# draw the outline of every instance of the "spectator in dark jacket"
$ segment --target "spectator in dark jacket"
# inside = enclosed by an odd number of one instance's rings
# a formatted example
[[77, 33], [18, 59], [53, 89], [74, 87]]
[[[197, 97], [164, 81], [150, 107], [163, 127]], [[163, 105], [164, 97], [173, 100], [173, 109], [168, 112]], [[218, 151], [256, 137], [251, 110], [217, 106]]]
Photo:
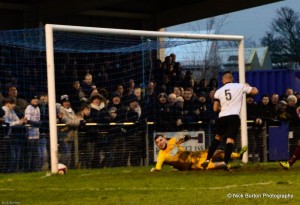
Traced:
[[183, 122], [185, 125], [185, 129], [189, 129], [188, 130], [192, 129], [193, 125], [193, 123], [197, 122], [197, 118], [195, 114], [196, 106], [195, 101], [193, 98], [193, 89], [191, 88], [186, 88], [184, 91], [184, 96], [183, 94], [184, 102], [183, 111], [183, 115], [182, 120], [183, 118]]
[[132, 94], [126, 97], [127, 108], [126, 113], [126, 122], [133, 122], [134, 124], [130, 126], [126, 127], [126, 144], [125, 142], [126, 151], [125, 156], [129, 158], [130, 158], [130, 165], [140, 165], [142, 156], [141, 156], [144, 146], [143, 141], [144, 137], [139, 133], [138, 132], [139, 130], [144, 128], [142, 122], [143, 124], [143, 115], [141, 107], [138, 102], [138, 101], [137, 97], [133, 94]]
[[[182, 122], [182, 112], [183, 106], [182, 108], [178, 107], [177, 102], [176, 104], [177, 99], [176, 95], [174, 93], [170, 93], [168, 97], [168, 101], [167, 110], [169, 118], [169, 122], [172, 131], [180, 131], [182, 127], [181, 128]], [[181, 98], [183, 99], [182, 96]]]
[[85, 94], [82, 89], [79, 81], [74, 81], [72, 85], [72, 89], [68, 92], [71, 103], [72, 101], [72, 106], [75, 112], [77, 112], [79, 107], [81, 107], [81, 104], [85, 102], [87, 102], [88, 99], [85, 96]]
[[260, 125], [262, 124], [262, 120], [259, 115], [258, 105], [257, 104], [254, 100], [253, 96], [251, 94], [247, 94], [246, 97], [247, 113], [247, 120], [249, 121], [253, 121], [255, 124]]
[[[99, 155], [94, 155], [94, 153], [99, 153], [104, 150], [106, 146], [107, 148], [106, 140], [101, 138], [100, 134], [99, 134], [104, 127], [103, 128], [104, 125], [100, 126], [91, 126], [89, 129], [89, 134], [87, 137], [87, 141], [89, 144], [89, 148], [90, 156], [94, 156], [90, 165], [88, 163], [88, 166], [95, 167], [100, 167], [100, 159]], [[104, 123], [104, 124], [108, 123], [108, 111], [106, 105], [106, 99], [102, 96], [98, 94], [96, 95], [92, 95], [89, 100], [90, 104], [91, 111], [90, 112], [90, 116], [92, 120], [92, 122], [97, 123]], [[107, 160], [107, 156], [105, 153], [105, 160]]]
[[278, 118], [281, 121], [288, 123], [291, 119], [291, 115], [286, 111], [287, 106], [287, 102], [283, 100], [282, 100], [280, 101], [279, 102]]
[[270, 100], [269, 104], [271, 111], [272, 118], [275, 118], [273, 119], [278, 120], [279, 103], [279, 95], [277, 93], [273, 93]]
[[167, 95], [164, 93], [160, 93], [157, 98], [157, 102], [155, 106], [155, 117], [156, 131], [167, 131], [171, 129], [171, 128], [168, 122], [167, 102]]
[[126, 112], [126, 116], [125, 121], [128, 122], [135, 122], [141, 120], [142, 114], [142, 110], [140, 105], [139, 105], [137, 96], [133, 94], [126, 96], [125, 101], [125, 102], [127, 105]]
[[91, 95], [92, 91], [96, 89], [96, 85], [93, 83], [93, 79], [92, 75], [88, 73], [88, 74], [85, 75], [84, 80], [81, 85], [82, 90], [84, 93], [86, 98], [88, 99]]
[[265, 94], [265, 95], [262, 96], [261, 100], [258, 104], [258, 114], [260, 118], [261, 119], [268, 124], [271, 122], [272, 122], [276, 119], [273, 118], [271, 107], [270, 108], [269, 103], [270, 99], [269, 96]]

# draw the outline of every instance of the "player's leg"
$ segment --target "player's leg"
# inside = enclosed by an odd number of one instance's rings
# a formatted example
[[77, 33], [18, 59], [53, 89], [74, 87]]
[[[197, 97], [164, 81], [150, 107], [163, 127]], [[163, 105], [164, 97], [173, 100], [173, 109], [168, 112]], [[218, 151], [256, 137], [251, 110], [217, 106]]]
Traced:
[[[239, 155], [238, 158], [241, 159], [242, 159], [243, 155], [248, 149], [247, 145], [246, 147], [245, 145], [244, 148], [243, 146], [238, 154]], [[232, 159], [232, 156], [231, 157]]]
[[228, 165], [228, 163], [231, 157], [232, 152], [236, 137], [237, 136], [240, 125], [240, 120], [239, 116], [235, 115], [231, 115], [233, 116], [228, 116], [226, 117], [227, 129], [225, 133], [224, 132], [224, 137], [226, 137], [226, 142], [225, 151], [224, 162], [226, 166], [224, 166], [225, 171], [226, 170], [229, 170]]
[[210, 161], [206, 169], [209, 170], [217, 169], [221, 169], [222, 167], [222, 162], [214, 162]]
[[234, 144], [235, 140], [234, 142], [234, 139], [228, 137], [226, 141], [225, 152], [224, 161], [227, 165], [229, 161], [230, 160]]
[[[232, 152], [231, 157], [231, 159], [241, 159], [243, 155], [247, 150], [248, 149], [247, 146], [243, 146], [245, 147], [242, 147], [239, 153], [235, 152]], [[217, 149], [214, 154], [212, 158], [213, 162], [216, 159], [224, 159], [225, 154], [223, 150]]]
[[214, 154], [212, 158], [212, 160], [219, 159], [224, 159], [224, 151], [220, 149], [217, 149]]
[[205, 168], [208, 166], [210, 160], [213, 156], [219, 145], [222, 139], [222, 137], [220, 135], [216, 135], [209, 148], [207, 157], [205, 162], [203, 164], [202, 162], [202, 167]]
[[281, 162], [279, 163], [281, 167], [282, 166], [285, 169], [289, 169], [300, 157], [300, 141], [298, 141], [298, 144], [295, 151], [294, 152], [292, 157], [286, 162]]
[[222, 117], [216, 121], [216, 135], [214, 139], [212, 141], [208, 151], [208, 155], [206, 160], [202, 165], [203, 168], [205, 168], [207, 167], [209, 162], [213, 156], [219, 145], [222, 139], [222, 137], [226, 130], [226, 121], [223, 120], [227, 120]]

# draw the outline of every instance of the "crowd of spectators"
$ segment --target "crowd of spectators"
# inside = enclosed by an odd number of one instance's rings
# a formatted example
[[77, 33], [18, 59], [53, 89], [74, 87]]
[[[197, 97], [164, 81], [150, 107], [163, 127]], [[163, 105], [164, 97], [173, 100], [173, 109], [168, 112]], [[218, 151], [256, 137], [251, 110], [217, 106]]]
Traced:
[[[158, 132], [192, 130], [204, 129], [208, 133], [213, 132], [217, 113], [213, 112], [214, 93], [218, 87], [218, 80], [214, 78], [209, 80], [203, 79], [198, 83], [190, 70], [183, 73], [181, 63], [176, 61], [176, 55], [172, 54], [165, 58], [164, 62], [157, 60], [152, 68], [146, 74], [147, 84], [137, 77], [137, 71], [132, 63], [128, 63], [132, 69], [124, 68], [119, 64], [114, 65], [109, 61], [105, 61], [98, 70], [92, 62], [83, 69], [79, 71], [75, 57], [66, 56], [66, 60], [74, 62], [72, 66], [64, 63], [56, 73], [57, 86], [57, 123], [61, 123], [67, 126], [58, 127], [60, 161], [70, 167], [82, 166], [87, 168], [98, 167], [101, 162], [105, 166], [114, 166], [114, 161], [126, 163], [120, 165], [128, 165], [128, 157], [131, 165], [139, 165], [143, 157], [144, 137], [136, 135], [139, 131], [144, 130], [147, 122], [154, 122], [153, 129]], [[20, 170], [33, 171], [49, 168], [49, 129], [47, 97], [43, 86], [31, 82], [32, 77], [24, 70], [23, 76], [28, 75], [28, 89], [24, 98], [18, 96], [18, 87], [12, 83], [20, 84], [16, 79], [6, 80], [10, 85], [5, 93], [2, 86], [0, 97], [2, 102], [1, 121], [7, 125], [2, 143], [7, 151], [4, 166], [5, 171], [12, 172]], [[252, 120], [257, 127], [280, 121], [286, 122], [293, 126], [299, 126], [300, 102], [300, 93], [296, 93], [290, 88], [282, 95], [275, 93], [271, 95], [263, 95], [261, 101], [256, 103], [251, 95], [247, 95], [248, 120]], [[78, 131], [85, 134], [79, 140], [80, 160], [79, 164], [74, 163], [75, 158], [74, 153], [74, 144], [78, 135]], [[137, 124], [130, 126], [86, 126], [86, 123], [96, 123], [106, 125], [110, 123], [123, 123], [125, 122], [133, 122]], [[108, 131], [106, 135], [102, 134], [103, 130]], [[26, 127], [19, 125], [30, 124]], [[130, 60], [134, 60], [134, 56], [131, 56]], [[22, 164], [22, 158], [26, 163]], [[202, 122], [201, 127], [198, 122]], [[121, 154], [124, 158], [120, 159]]]
[[276, 124], [277, 121], [283, 122], [281, 121], [288, 123], [290, 127], [294, 127], [299, 126], [300, 120], [299, 116], [300, 112], [300, 93], [295, 92], [291, 89], [289, 87], [283, 95], [279, 95], [278, 93], [274, 93], [270, 96], [266, 94], [262, 95], [261, 99], [258, 103], [254, 101], [253, 96], [249, 95], [246, 96], [247, 108], [247, 114], [248, 120], [252, 120], [255, 123], [260, 125], [265, 122], [270, 125]]

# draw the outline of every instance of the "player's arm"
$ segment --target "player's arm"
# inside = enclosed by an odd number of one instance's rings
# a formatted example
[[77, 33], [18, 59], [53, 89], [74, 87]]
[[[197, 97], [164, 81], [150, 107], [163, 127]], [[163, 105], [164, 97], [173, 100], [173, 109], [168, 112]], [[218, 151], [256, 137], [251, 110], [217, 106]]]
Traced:
[[155, 167], [153, 168], [151, 168], [150, 172], [160, 171], [162, 168], [165, 158], [163, 154], [162, 155], [160, 151], [157, 158], [157, 162]]
[[250, 86], [248, 83], [245, 83], [246, 87], [246, 89], [251, 88], [251, 90], [247, 92], [248, 94], [255, 95], [259, 93], [258, 89], [255, 87]]
[[217, 112], [221, 111], [220, 101], [217, 99], [214, 100], [213, 109], [216, 113]]
[[256, 87], [252, 87], [251, 92], [250, 90], [250, 94], [255, 95], [259, 93], [258, 89]]

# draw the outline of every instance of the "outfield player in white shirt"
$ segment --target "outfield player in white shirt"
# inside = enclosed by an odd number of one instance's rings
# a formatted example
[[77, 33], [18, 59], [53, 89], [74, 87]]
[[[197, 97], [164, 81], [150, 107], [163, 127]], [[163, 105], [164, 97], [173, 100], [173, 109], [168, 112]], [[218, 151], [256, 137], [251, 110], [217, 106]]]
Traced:
[[218, 147], [223, 137], [225, 137], [226, 141], [224, 161], [223, 165], [225, 170], [231, 171], [227, 165], [230, 159], [234, 143], [237, 136], [240, 125], [240, 113], [242, 104], [243, 94], [244, 93], [250, 94], [254, 95], [258, 93], [258, 89], [247, 84], [233, 83], [233, 76], [231, 72], [224, 72], [222, 76], [222, 83], [224, 84], [221, 88], [217, 90], [214, 96], [215, 100], [214, 102], [213, 109], [215, 112], [219, 112], [219, 117], [216, 124], [216, 134], [209, 148], [208, 155], [206, 161], [202, 165], [203, 168], [206, 168], [214, 153]]

